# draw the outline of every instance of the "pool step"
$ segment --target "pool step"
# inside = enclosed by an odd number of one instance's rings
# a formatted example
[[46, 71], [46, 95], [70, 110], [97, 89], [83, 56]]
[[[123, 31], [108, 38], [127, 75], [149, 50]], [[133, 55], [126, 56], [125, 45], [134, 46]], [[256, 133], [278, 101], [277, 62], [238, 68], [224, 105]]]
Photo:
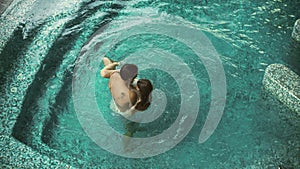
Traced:
[[11, 3], [13, 0], [1, 0], [0, 3], [0, 16], [2, 14]]
[[287, 67], [281, 64], [271, 64], [266, 69], [263, 81], [263, 86], [265, 90], [276, 98], [293, 111], [300, 115], [300, 77], [295, 73]]

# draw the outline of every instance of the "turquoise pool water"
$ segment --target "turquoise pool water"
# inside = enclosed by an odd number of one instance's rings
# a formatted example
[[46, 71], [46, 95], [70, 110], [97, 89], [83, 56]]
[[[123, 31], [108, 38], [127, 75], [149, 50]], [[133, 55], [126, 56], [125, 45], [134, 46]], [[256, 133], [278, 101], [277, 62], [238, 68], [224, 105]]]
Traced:
[[[27, 1], [31, 10], [27, 11], [10, 38], [1, 49], [1, 87], [3, 111], [12, 112], [19, 114], [16, 122], [13, 126], [12, 136], [21, 142], [33, 148], [40, 153], [54, 158], [79, 168], [205, 168], [299, 168], [300, 142], [299, 117], [277, 101], [267, 96], [262, 89], [262, 81], [265, 68], [271, 63], [283, 63], [299, 74], [299, 57], [300, 47], [290, 37], [294, 21], [300, 17], [299, 9], [300, 2], [279, 0], [263, 2], [259, 1], [246, 2], [242, 1], [172, 1], [168, 0], [158, 1], [50, 1]], [[181, 142], [169, 151], [153, 157], [132, 159], [115, 155], [102, 149], [87, 135], [79, 121], [74, 106], [72, 83], [76, 63], [87, 50], [93, 57], [84, 59], [88, 62], [89, 69], [99, 71], [103, 66], [100, 59], [95, 59], [103, 48], [105, 54], [115, 60], [122, 60], [137, 52], [142, 52], [150, 48], [160, 49], [177, 55], [188, 66], [196, 80], [197, 86], [201, 100], [196, 121], [191, 130]], [[131, 36], [121, 41], [108, 36], [105, 44], [112, 45], [107, 47], [101, 43], [91, 46], [86, 45], [98, 35], [102, 36], [111, 31], [120, 31], [124, 36], [129, 35], [125, 28], [140, 22], [159, 25], [164, 24], [183, 25], [203, 32], [212, 43], [220, 57], [225, 71], [227, 94], [224, 114], [217, 128], [209, 139], [202, 144], [198, 143], [199, 135], [208, 114], [211, 101], [211, 83], [205, 66], [192, 49], [176, 39], [157, 34], [145, 34], [138, 36]], [[157, 89], [163, 91], [168, 102], [161, 116], [153, 122], [136, 125], [139, 130], [133, 136], [138, 138], [154, 136], [163, 132], [173, 124], [178, 114], [182, 97], [176, 79], [169, 74], [158, 69], [142, 70], [139, 76], [149, 78]], [[107, 85], [108, 81], [95, 74], [95, 98], [98, 106], [109, 125], [122, 134], [126, 132], [126, 125], [128, 121], [110, 111], [110, 96]], [[154, 57], [152, 61], [162, 64], [159, 60]], [[3, 121], [11, 120], [1, 116]], [[9, 133], [4, 128], [1, 133]], [[83, 77], [85, 72], [79, 72]]]

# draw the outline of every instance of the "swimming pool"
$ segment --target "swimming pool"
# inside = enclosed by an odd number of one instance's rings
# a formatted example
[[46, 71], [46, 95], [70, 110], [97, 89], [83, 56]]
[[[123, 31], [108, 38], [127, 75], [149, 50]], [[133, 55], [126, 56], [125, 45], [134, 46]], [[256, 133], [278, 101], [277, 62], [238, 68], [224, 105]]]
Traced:
[[[110, 168], [276, 168], [297, 168], [299, 164], [299, 149], [300, 145], [299, 116], [262, 91], [262, 81], [266, 67], [273, 63], [283, 63], [299, 74], [299, 45], [290, 38], [293, 25], [296, 19], [300, 18], [300, 14], [297, 8], [300, 2], [279, 0], [266, 2], [256, 1], [249, 2], [241, 1], [172, 1], [168, 0], [154, 1], [52, 1], [29, 0], [14, 2], [3, 15], [1, 30], [1, 105], [2, 119], [1, 135], [8, 135], [37, 152], [77, 168], [89, 167]], [[180, 143], [164, 153], [149, 158], [124, 158], [102, 149], [87, 133], [75, 108], [81, 100], [74, 99], [74, 76], [83, 79], [81, 87], [94, 86], [93, 98], [108, 124], [120, 133], [124, 133], [127, 121], [121, 117], [112, 113], [109, 106], [111, 98], [107, 86], [107, 80], [103, 79], [96, 73], [91, 78], [86, 71], [97, 72], [103, 67], [100, 59], [103, 53], [115, 60], [124, 60], [130, 62], [137, 62], [141, 71], [139, 76], [149, 78], [158, 90], [156, 97], [166, 101], [165, 109], [157, 103], [156, 111], [164, 110], [156, 120], [137, 126], [142, 129], [134, 134], [136, 138], [151, 137], [162, 133], [175, 123], [182, 101], [191, 94], [182, 95], [182, 89], [180, 85], [189, 80], [187, 76], [172, 75], [168, 70], [190, 70], [188, 74], [195, 78], [195, 84], [198, 91], [200, 100], [196, 106], [197, 116], [191, 129]], [[208, 115], [213, 98], [211, 80], [206, 64], [187, 43], [200, 43], [186, 38], [184, 30], [194, 30], [201, 32], [199, 41], [209, 40], [221, 61], [226, 79], [226, 103], [222, 118], [211, 136], [203, 143], [199, 145], [199, 135]], [[2, 153], [2, 163], [9, 166], [11, 159], [22, 157]], [[86, 107], [86, 111], [93, 112], [92, 107]], [[20, 160], [20, 165], [26, 165], [25, 161]], [[173, 33], [178, 27], [185, 28]], [[156, 32], [147, 31], [155, 27]], [[83, 98], [91, 96], [81, 93]], [[176, 37], [168, 35], [175, 33]], [[136, 33], [143, 30], [141, 34]]]

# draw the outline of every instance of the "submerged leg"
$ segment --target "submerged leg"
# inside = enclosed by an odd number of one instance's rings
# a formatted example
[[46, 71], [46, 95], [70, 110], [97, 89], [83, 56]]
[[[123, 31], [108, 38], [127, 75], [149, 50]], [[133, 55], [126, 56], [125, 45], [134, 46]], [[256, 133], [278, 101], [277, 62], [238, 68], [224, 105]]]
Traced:
[[126, 127], [126, 133], [124, 135], [131, 137], [132, 137], [135, 132], [140, 130], [139, 129], [138, 126], [139, 128], [139, 123], [133, 122], [129, 122], [131, 123], [127, 123], [125, 129]]
[[133, 135], [137, 130], [138, 132], [138, 129], [139, 123], [133, 122], [129, 122], [131, 123], [127, 123], [125, 127], [126, 129], [126, 133], [125, 133], [123, 138], [122, 140], [123, 144], [123, 148], [125, 152], [129, 152], [133, 151], [135, 147], [132, 147], [135, 145], [131, 145], [130, 138], [128, 137], [133, 137]]

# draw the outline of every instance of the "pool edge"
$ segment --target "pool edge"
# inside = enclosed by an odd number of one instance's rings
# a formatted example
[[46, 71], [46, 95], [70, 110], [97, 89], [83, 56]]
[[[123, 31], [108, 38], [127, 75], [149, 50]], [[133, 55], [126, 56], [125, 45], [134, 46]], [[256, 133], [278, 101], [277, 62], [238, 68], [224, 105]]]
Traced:
[[287, 107], [291, 110], [296, 113], [300, 116], [300, 86], [299, 88], [300, 81], [300, 77], [294, 72], [290, 69], [284, 65], [280, 64], [272, 64], [267, 67], [263, 80], [263, 87], [266, 91], [277, 99]]

